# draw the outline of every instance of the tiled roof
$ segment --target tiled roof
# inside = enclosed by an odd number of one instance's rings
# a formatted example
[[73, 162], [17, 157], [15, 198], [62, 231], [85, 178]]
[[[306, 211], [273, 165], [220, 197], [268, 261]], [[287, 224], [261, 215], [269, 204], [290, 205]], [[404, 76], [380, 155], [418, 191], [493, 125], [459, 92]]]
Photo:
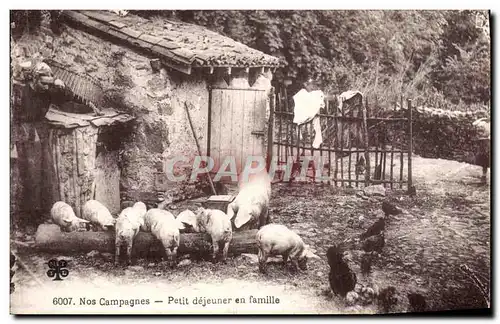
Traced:
[[165, 61], [179, 65], [180, 68], [191, 67], [276, 67], [282, 65], [279, 59], [247, 46], [234, 40], [200, 26], [181, 22], [167, 20], [162, 18], [151, 20], [130, 14], [123, 17], [108, 11], [65, 11], [64, 15], [69, 21], [85, 27], [91, 32], [110, 37], [122, 42], [127, 45], [137, 47], [154, 55]]

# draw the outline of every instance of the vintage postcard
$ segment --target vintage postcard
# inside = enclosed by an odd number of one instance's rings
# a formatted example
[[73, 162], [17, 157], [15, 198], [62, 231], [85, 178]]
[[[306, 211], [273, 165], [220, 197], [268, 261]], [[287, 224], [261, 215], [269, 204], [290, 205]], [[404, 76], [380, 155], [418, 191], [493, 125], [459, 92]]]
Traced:
[[490, 12], [486, 10], [119, 10], [10, 10], [11, 101], [10, 110], [10, 314], [354, 314], [419, 314], [432, 313], [491, 314], [491, 227], [490, 167], [491, 59]]

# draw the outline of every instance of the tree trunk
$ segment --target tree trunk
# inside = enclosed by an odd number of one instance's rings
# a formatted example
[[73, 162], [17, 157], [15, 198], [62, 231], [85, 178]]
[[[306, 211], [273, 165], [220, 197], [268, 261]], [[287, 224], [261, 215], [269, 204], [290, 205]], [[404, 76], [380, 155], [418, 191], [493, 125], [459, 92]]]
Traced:
[[[63, 253], [74, 252], [86, 253], [95, 250], [102, 252], [114, 253], [115, 243], [114, 232], [95, 232], [91, 231], [81, 232], [62, 232], [58, 226], [53, 224], [41, 224], [38, 228], [35, 238], [35, 247], [38, 251]], [[181, 233], [178, 254], [200, 254], [202, 255], [211, 253], [211, 239], [209, 235], [205, 233]], [[257, 253], [256, 237], [257, 229], [238, 232], [233, 232], [233, 237], [229, 249], [229, 254], [250, 253]], [[162, 255], [163, 249], [160, 242], [148, 232], [139, 232], [134, 241], [132, 254], [136, 256], [143, 256], [151, 253]]]

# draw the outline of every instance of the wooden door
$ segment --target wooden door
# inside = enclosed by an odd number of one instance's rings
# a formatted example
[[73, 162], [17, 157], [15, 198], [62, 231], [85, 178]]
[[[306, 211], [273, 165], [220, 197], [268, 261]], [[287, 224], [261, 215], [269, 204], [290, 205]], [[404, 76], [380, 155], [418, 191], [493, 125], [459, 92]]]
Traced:
[[[216, 172], [227, 157], [233, 156], [235, 161], [236, 167], [239, 175], [247, 160], [247, 156], [265, 156], [264, 136], [265, 132], [266, 94], [264, 90], [238, 89], [223, 89], [213, 88], [212, 93], [210, 132], [209, 136], [210, 150], [210, 155], [213, 159], [215, 164], [212, 172]], [[229, 171], [229, 166], [225, 169]]]

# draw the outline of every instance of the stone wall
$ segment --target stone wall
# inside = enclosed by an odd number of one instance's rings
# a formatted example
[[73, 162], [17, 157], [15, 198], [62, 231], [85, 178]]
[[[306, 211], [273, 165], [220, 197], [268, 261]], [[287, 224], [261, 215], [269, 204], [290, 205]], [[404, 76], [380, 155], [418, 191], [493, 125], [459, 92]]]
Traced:
[[[130, 135], [125, 137], [120, 150], [121, 184], [121, 193], [122, 199], [138, 200], [147, 198], [150, 205], [154, 205], [156, 201], [155, 175], [164, 171], [165, 160], [176, 155], [193, 156], [198, 153], [184, 107], [187, 102], [202, 152], [206, 151], [208, 105], [208, 89], [206, 77], [193, 71], [193, 75], [184, 75], [179, 72], [164, 69], [154, 72], [150, 64], [150, 59], [125, 47], [112, 43], [82, 31], [64, 26], [61, 35], [52, 34], [47, 28], [37, 35], [28, 35], [17, 41], [14, 55], [20, 58], [23, 54], [34, 55], [39, 51], [44, 58], [50, 58], [64, 65], [70, 70], [80, 73], [85, 73], [99, 81], [103, 87], [104, 96], [103, 108], [108, 107], [129, 113], [138, 118], [131, 125]], [[182, 190], [172, 187], [173, 195]]]

